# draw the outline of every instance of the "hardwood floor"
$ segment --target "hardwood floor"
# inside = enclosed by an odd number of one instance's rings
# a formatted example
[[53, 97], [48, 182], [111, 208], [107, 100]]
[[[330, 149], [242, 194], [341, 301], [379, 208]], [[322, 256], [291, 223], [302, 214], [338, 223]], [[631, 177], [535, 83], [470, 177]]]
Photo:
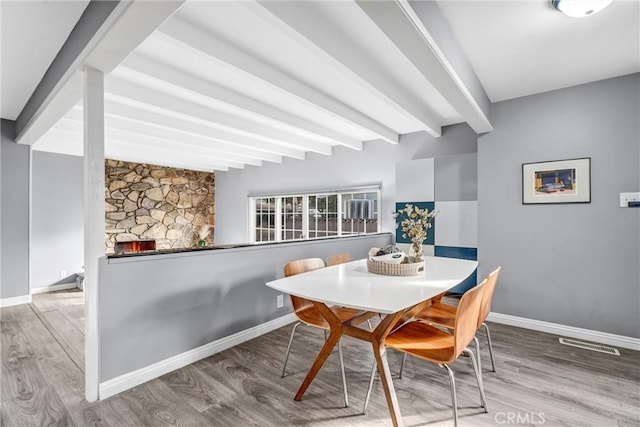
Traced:
[[[0, 425], [5, 426], [261, 426], [388, 426], [390, 421], [382, 389], [376, 382], [367, 415], [360, 414], [372, 361], [368, 344], [345, 337], [343, 345], [351, 405], [344, 409], [337, 353], [331, 357], [300, 402], [294, 402], [293, 397], [321, 345], [322, 333], [312, 328], [299, 327], [288, 366], [288, 376], [279, 378], [291, 326], [283, 328], [193, 364], [106, 400], [90, 404], [84, 401], [83, 320], [82, 292], [61, 291], [34, 295], [32, 304], [0, 309], [2, 355]], [[484, 344], [482, 358], [489, 413], [485, 414], [479, 406], [479, 396], [469, 361], [464, 358], [453, 365], [456, 378], [461, 426], [539, 425], [556, 426], [640, 426], [640, 353], [620, 348], [621, 357], [560, 345], [557, 336], [491, 323], [497, 372], [489, 372], [490, 362]], [[405, 425], [452, 426], [448, 377], [443, 369], [409, 357], [402, 379], [393, 379]], [[388, 357], [392, 372], [398, 372], [401, 355], [390, 351]]]

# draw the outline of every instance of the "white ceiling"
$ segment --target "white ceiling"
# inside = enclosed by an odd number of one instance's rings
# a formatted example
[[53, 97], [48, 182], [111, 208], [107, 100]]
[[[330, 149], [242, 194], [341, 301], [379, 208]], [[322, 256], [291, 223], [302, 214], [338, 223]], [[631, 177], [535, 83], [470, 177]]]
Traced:
[[[422, 130], [438, 136], [441, 126], [470, 120], [464, 106], [441, 83], [442, 74], [434, 77], [411, 54], [426, 55], [427, 44], [413, 51], [387, 34], [406, 31], [406, 21], [391, 19], [393, 2], [357, 4], [351, 1], [325, 2], [187, 2], [106, 77], [106, 156], [111, 158], [202, 170], [225, 170], [293, 158], [303, 159], [308, 151], [330, 156], [335, 145], [360, 150], [364, 141], [375, 139], [397, 144], [399, 135]], [[441, 7], [492, 101], [507, 99], [639, 71], [638, 1], [616, 1], [602, 13], [585, 19], [571, 19], [552, 9], [546, 0], [522, 1], [440, 1]], [[22, 78], [28, 68], [41, 77], [57, 50], [53, 44], [45, 48], [41, 39], [48, 39], [49, 30], [42, 20], [42, 10], [54, 7], [67, 18], [67, 35], [78, 16], [78, 2], [24, 2], [9, 8], [2, 1], [2, 84], [3, 118], [16, 118], [40, 78]], [[78, 104], [32, 147], [37, 150], [82, 155], [82, 104]], [[27, 20], [34, 16], [28, 37], [19, 38], [22, 30], [15, 25], [5, 31], [4, 21]], [[5, 62], [5, 45], [10, 47], [22, 61]], [[4, 97], [8, 87], [23, 96]], [[61, 10], [68, 3], [76, 6], [75, 13]], [[27, 62], [36, 56], [38, 65]]]
[[571, 18], [553, 9], [548, 1], [503, 1], [440, 1], [441, 7], [466, 55], [472, 64], [491, 101], [495, 102], [632, 73], [640, 71], [640, 2], [636, 0], [616, 0], [608, 7], [595, 15], [584, 18]]
[[[302, 159], [310, 152], [329, 156], [336, 145], [360, 151], [364, 141], [379, 139], [397, 145], [400, 134], [423, 131], [439, 136], [441, 126], [462, 121], [460, 115], [441, 93], [356, 3], [343, 1], [318, 3], [278, 2], [260, 4], [251, 2], [187, 2], [166, 22], [134, 50], [106, 79], [106, 155], [111, 158], [209, 170], [225, 170], [270, 162], [282, 162], [286, 157]], [[78, 104], [34, 145], [34, 149], [82, 155], [82, 105]]]
[[1, 46], [0, 63], [2, 67], [0, 85], [0, 117], [11, 120], [15, 120], [23, 108], [88, 4], [88, 0], [58, 1], [13, 1], [1, 0], [0, 5], [0, 36]]

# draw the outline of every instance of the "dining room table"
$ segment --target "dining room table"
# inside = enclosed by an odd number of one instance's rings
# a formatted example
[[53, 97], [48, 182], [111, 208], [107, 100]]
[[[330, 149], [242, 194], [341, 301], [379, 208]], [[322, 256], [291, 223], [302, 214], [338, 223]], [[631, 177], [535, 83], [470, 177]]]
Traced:
[[[432, 256], [425, 256], [424, 267], [417, 275], [399, 276], [371, 273], [367, 268], [367, 258], [319, 269], [267, 282], [267, 286], [278, 291], [310, 300], [330, 325], [328, 336], [297, 392], [294, 399], [300, 401], [340, 338], [345, 335], [370, 342], [393, 425], [403, 426], [402, 419], [386, 356], [385, 339], [390, 332], [431, 303], [431, 299], [458, 285], [470, 276], [477, 269], [478, 261]], [[331, 311], [331, 306], [347, 307], [362, 310], [362, 313], [346, 321], [342, 321]], [[365, 320], [371, 317], [371, 312], [385, 315], [373, 330], [366, 329], [360, 326]]]

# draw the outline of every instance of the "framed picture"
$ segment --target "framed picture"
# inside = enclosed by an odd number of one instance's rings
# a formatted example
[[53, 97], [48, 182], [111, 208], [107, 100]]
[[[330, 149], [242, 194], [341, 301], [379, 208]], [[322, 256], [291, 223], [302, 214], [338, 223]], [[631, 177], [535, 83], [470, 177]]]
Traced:
[[535, 163], [526, 163], [522, 165], [522, 204], [530, 204], [573, 203], [591, 203], [590, 178], [590, 158], [573, 159], [541, 162]]

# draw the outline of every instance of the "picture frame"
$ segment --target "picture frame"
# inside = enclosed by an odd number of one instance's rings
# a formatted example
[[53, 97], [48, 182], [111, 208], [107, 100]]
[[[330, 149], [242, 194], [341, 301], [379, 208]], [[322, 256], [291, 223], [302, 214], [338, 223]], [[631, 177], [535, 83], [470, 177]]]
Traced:
[[591, 157], [549, 161], [522, 164], [522, 204], [586, 203], [591, 203]]

